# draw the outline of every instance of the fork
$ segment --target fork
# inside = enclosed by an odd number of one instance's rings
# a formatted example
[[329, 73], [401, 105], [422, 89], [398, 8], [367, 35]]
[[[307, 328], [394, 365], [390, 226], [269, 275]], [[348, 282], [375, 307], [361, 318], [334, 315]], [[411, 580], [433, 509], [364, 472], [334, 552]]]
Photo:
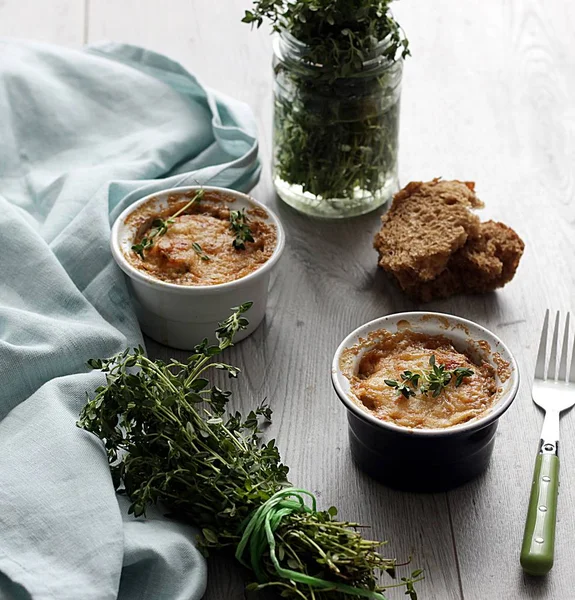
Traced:
[[569, 312], [566, 316], [559, 364], [557, 360], [560, 315], [557, 311], [547, 368], [547, 344], [549, 324], [549, 311], [547, 309], [541, 335], [532, 390], [533, 401], [545, 412], [538, 455], [536, 460], [520, 559], [523, 570], [530, 575], [544, 575], [549, 572], [553, 565], [558, 490], [559, 482], [559, 458], [558, 454], [560, 413], [575, 404], [575, 344], [572, 351], [569, 374], [567, 370], [569, 343]]

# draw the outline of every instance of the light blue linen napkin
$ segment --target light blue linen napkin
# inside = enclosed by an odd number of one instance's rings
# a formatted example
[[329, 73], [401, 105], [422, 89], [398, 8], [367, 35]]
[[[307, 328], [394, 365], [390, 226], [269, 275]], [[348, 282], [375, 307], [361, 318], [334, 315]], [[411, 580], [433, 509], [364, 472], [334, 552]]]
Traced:
[[102, 384], [102, 374], [86, 370], [86, 359], [110, 355], [143, 342], [121, 273], [113, 263], [109, 249], [110, 224], [123, 208], [140, 197], [163, 188], [201, 183], [248, 190], [257, 182], [260, 170], [254, 124], [248, 107], [201, 86], [194, 77], [168, 58], [133, 46], [106, 43], [78, 51], [11, 40], [0, 40], [0, 319], [0, 599], [21, 600], [197, 600], [204, 594], [207, 567], [194, 545], [194, 529], [166, 520], [158, 511], [151, 511], [146, 520], [128, 518], [126, 500], [115, 495], [101, 442], [75, 425], [87, 392]]

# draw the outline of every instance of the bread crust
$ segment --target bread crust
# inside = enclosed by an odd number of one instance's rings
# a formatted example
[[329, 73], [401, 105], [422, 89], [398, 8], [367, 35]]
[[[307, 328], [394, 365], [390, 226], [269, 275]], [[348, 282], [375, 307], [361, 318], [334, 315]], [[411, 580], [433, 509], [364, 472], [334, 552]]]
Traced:
[[425, 302], [458, 294], [472, 294], [492, 292], [510, 282], [515, 274], [524, 250], [524, 243], [514, 230], [500, 222], [488, 221], [481, 224], [479, 236], [470, 240], [449, 260], [445, 270], [434, 280], [425, 282], [416, 281], [402, 289], [415, 299]]
[[[425, 302], [458, 294], [491, 292], [509, 282], [515, 274], [524, 250], [524, 243], [516, 232], [505, 224], [493, 221], [483, 222], [470, 210], [484, 205], [475, 195], [473, 182], [443, 181], [435, 179], [429, 183], [412, 182], [397, 194], [389, 211], [382, 219], [382, 229], [375, 235], [374, 245], [379, 254], [379, 266], [394, 276], [401, 289], [414, 299]], [[423, 232], [416, 236], [417, 229]]]
[[375, 238], [374, 245], [379, 254], [379, 265], [396, 276], [400, 282], [412, 280], [415, 274], [420, 281], [431, 281], [444, 270], [451, 255], [465, 244], [468, 238], [478, 236], [480, 220], [470, 209], [483, 207], [483, 203], [476, 196], [474, 190], [474, 182], [444, 181], [437, 178], [429, 182], [411, 182], [395, 195], [391, 208], [382, 218], [382, 226]]

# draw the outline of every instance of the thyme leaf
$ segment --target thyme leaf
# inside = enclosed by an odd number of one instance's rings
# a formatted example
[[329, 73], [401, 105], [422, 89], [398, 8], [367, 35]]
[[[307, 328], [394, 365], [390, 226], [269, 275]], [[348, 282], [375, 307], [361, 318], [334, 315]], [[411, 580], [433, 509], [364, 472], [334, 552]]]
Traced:
[[206, 261], [210, 261], [212, 259], [204, 252], [199, 243], [193, 241], [192, 245], [192, 249], [199, 255], [202, 260]]
[[420, 374], [415, 372], [415, 373], [408, 370], [405, 370], [401, 375], [402, 380], [413, 385], [413, 387], [417, 388], [420, 377]]
[[463, 383], [463, 378], [471, 376], [475, 373], [472, 369], [461, 367], [457, 367], [453, 372], [453, 374], [456, 378], [455, 386], [458, 387]]
[[424, 395], [431, 391], [434, 398], [438, 397], [442, 391], [450, 382], [452, 378], [452, 373], [445, 368], [445, 365], [440, 365], [436, 364], [436, 358], [434, 354], [432, 354], [429, 360], [429, 365], [431, 366], [431, 370], [425, 374], [425, 378], [426, 382]]
[[394, 388], [406, 398], [408, 398], [415, 395], [415, 391], [405, 383], [401, 384], [394, 380], [383, 380], [387, 385]]

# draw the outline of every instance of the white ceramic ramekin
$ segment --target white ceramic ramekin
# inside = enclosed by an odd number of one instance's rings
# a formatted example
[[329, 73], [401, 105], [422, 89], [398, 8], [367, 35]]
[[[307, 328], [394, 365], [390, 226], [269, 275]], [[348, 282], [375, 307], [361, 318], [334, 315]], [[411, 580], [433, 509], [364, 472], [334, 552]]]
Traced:
[[[332, 365], [332, 380], [336, 393], [347, 410], [351, 453], [357, 465], [370, 475], [390, 487], [411, 491], [442, 491], [458, 486], [478, 475], [487, 468], [492, 453], [498, 421], [514, 400], [519, 387], [519, 370], [514, 357], [499, 337], [476, 323], [452, 315], [427, 312], [408, 312], [388, 315], [367, 323], [349, 334], [336, 350]], [[346, 349], [353, 347], [376, 331], [385, 330], [395, 333], [402, 327], [430, 335], [441, 335], [449, 339], [457, 350], [465, 352], [475, 359], [483, 359], [495, 367], [499, 396], [494, 406], [481, 417], [463, 424], [443, 429], [410, 429], [379, 419], [369, 412], [351, 392], [349, 379], [342, 370], [342, 356]], [[359, 350], [345, 367], [348, 373], [356, 374], [362, 355], [371, 347], [369, 342]], [[500, 379], [498, 366], [502, 363], [508, 363], [508, 377]], [[373, 337], [370, 344], [377, 343], [377, 337]]]
[[[270, 274], [282, 254], [285, 241], [285, 235], [280, 221], [270, 209], [246, 194], [225, 188], [191, 186], [169, 189], [144, 197], [123, 211], [113, 225], [111, 235], [111, 250], [117, 264], [127, 276], [137, 315], [143, 332], [160, 343], [179, 349], [190, 350], [205, 338], [215, 340], [214, 333], [218, 323], [229, 316], [231, 308], [248, 301], [254, 302], [245, 316], [249, 321], [249, 326], [237, 334], [235, 341], [239, 341], [250, 335], [258, 326], [265, 316]], [[161, 209], [167, 206], [169, 195], [197, 191], [201, 189], [222, 193], [226, 197], [234, 199], [230, 204], [234, 209], [257, 207], [264, 210], [268, 215], [265, 221], [274, 225], [277, 233], [276, 247], [271, 257], [255, 271], [242, 278], [218, 285], [188, 286], [165, 282], [135, 268], [126, 258], [134, 242], [135, 228], [126, 224], [127, 217], [145, 203], [152, 202]]]

